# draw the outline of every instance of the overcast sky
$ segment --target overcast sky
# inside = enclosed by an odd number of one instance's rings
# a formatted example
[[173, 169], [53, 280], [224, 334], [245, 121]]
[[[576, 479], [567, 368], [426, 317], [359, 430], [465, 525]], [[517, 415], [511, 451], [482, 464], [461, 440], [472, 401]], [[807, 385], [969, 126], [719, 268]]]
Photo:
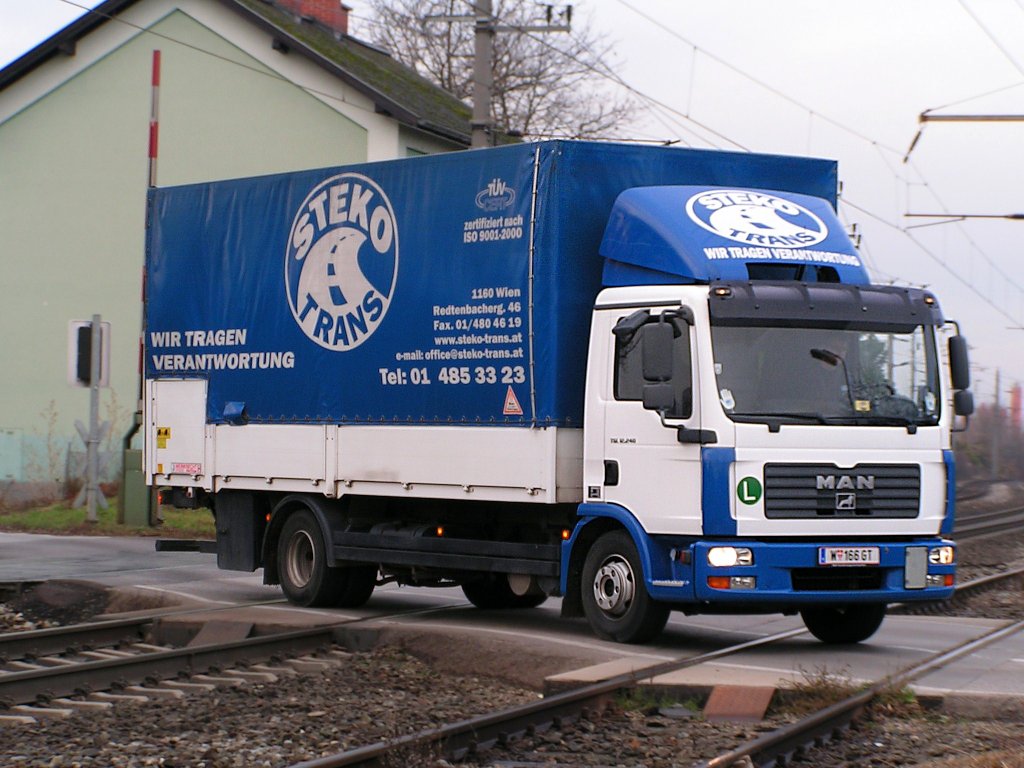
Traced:
[[[840, 218], [862, 232], [861, 251], [876, 281], [927, 286], [936, 292], [947, 316], [959, 320], [973, 347], [977, 400], [992, 400], [996, 369], [1001, 369], [1004, 394], [1015, 381], [1024, 384], [1024, 329], [1024, 298], [1024, 220], [972, 219], [958, 224], [905, 216], [907, 212], [999, 215], [1024, 212], [1020, 178], [1024, 173], [1024, 122], [928, 122], [907, 163], [903, 160], [920, 126], [918, 116], [927, 109], [938, 115], [1024, 115], [1024, 0], [714, 0], [578, 0], [574, 18], [588, 20], [615, 42], [616, 60], [607, 62], [631, 88], [652, 99], [629, 132], [635, 138], [676, 140], [689, 145], [785, 154], [809, 154], [838, 160], [843, 189]], [[0, 66], [6, 65], [80, 15], [83, 9], [63, 0], [0, 0]], [[360, 33], [358, 16], [367, 12], [364, 1], [346, 0], [354, 9], [353, 32]], [[608, 79], [608, 91], [621, 87]]]

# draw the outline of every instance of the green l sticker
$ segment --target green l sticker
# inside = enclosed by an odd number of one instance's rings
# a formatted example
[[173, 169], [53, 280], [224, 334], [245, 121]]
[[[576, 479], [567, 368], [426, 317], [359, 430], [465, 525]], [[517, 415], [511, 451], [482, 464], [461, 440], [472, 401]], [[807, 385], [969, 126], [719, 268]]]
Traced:
[[748, 476], [739, 481], [737, 488], [737, 495], [740, 501], [747, 505], [752, 505], [757, 503], [761, 498], [763, 490], [760, 482], [756, 477]]

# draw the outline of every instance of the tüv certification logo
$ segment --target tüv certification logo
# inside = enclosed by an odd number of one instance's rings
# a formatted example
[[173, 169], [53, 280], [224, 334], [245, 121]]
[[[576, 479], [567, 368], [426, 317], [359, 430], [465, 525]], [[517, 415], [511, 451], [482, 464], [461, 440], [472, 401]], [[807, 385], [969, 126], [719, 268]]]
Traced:
[[326, 349], [341, 351], [353, 349], [368, 339], [383, 321], [391, 301], [397, 278], [399, 253], [397, 224], [390, 200], [376, 182], [361, 174], [344, 173], [321, 182], [308, 195], [296, 212], [290, 234], [285, 263], [285, 274], [288, 298], [294, 319], [309, 338]]
[[476, 205], [485, 211], [494, 212], [506, 209], [514, 204], [516, 197], [515, 190], [500, 178], [494, 178], [485, 188], [479, 191], [475, 198]]
[[828, 236], [828, 228], [819, 217], [806, 208], [775, 193], [746, 190], [714, 190], [695, 194], [686, 202], [686, 212], [695, 223], [714, 234], [742, 243], [755, 246], [806, 247], [818, 244]]

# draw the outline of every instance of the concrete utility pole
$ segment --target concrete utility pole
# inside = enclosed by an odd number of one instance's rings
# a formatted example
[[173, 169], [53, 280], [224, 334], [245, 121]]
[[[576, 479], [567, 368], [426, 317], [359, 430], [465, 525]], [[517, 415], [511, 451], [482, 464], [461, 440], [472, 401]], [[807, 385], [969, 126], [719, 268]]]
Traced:
[[495, 29], [491, 0], [476, 0], [475, 6], [476, 12], [474, 46], [474, 76], [471, 148], [482, 148], [490, 145], [494, 126], [490, 116], [491, 97], [493, 86], [493, 40]]
[[443, 21], [450, 22], [473, 21], [475, 26], [473, 82], [473, 107], [471, 121], [471, 149], [481, 148], [493, 145], [494, 122], [491, 118], [491, 100], [493, 88], [493, 41], [497, 31], [512, 31], [521, 33], [571, 31], [572, 5], [567, 6], [564, 12], [565, 24], [551, 25], [553, 6], [547, 6], [547, 23], [543, 25], [516, 26], [496, 24], [492, 0], [470, 0], [474, 13], [470, 15], [434, 15], [425, 17], [425, 21]]

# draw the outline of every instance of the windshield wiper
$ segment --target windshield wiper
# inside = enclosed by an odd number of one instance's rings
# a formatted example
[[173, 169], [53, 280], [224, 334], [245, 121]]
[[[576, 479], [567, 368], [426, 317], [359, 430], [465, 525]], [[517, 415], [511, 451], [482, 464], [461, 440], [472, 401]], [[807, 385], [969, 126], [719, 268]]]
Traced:
[[778, 432], [781, 424], [786, 421], [801, 423], [828, 424], [828, 419], [821, 413], [795, 412], [749, 413], [729, 413], [730, 418], [736, 421], [746, 423], [763, 423], [769, 425], [769, 432]]
[[909, 434], [915, 434], [919, 426], [932, 426], [937, 422], [923, 423], [921, 420], [898, 416], [860, 415], [845, 415], [828, 418], [826, 423], [837, 425], [893, 426], [905, 427]]

